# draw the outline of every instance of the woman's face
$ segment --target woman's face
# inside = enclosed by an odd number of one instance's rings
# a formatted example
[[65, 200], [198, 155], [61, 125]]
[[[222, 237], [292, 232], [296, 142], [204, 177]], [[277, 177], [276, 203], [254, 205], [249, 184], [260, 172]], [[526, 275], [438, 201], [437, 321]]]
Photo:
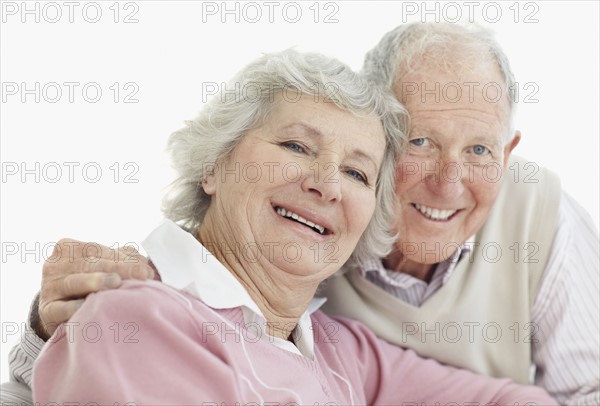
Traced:
[[350, 256], [371, 218], [376, 205], [375, 187], [385, 148], [384, 130], [377, 117], [358, 117], [349, 112], [341, 110], [334, 104], [306, 95], [294, 102], [279, 98], [262, 126], [248, 132], [225, 162], [217, 164], [213, 173], [203, 183], [204, 190], [213, 197], [206, 217], [211, 219], [213, 236], [222, 236], [223, 242], [216, 243], [221, 254], [245, 262], [268, 262], [288, 273], [310, 277], [319, 282], [337, 271]]

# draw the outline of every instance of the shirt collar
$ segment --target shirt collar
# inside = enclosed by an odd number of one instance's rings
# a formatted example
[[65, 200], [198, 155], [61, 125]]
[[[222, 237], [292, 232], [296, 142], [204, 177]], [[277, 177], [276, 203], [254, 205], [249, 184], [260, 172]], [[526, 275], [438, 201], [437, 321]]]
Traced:
[[[365, 278], [368, 273], [374, 273], [378, 274], [379, 278], [389, 285], [400, 287], [406, 289], [422, 281], [410, 275], [394, 272], [393, 277], [390, 275], [392, 271], [386, 269], [382, 262], [382, 259], [367, 260], [360, 268], [360, 272]], [[444, 272], [443, 285], [449, 280], [459, 262], [464, 258], [470, 255], [474, 245], [476, 236], [472, 235], [448, 258], [437, 265], [436, 272], [440, 271]]]
[[365, 277], [370, 273], [377, 274], [376, 278], [382, 281], [386, 285], [397, 287], [404, 289], [408, 289], [416, 285], [426, 285], [426, 283], [417, 278], [402, 272], [397, 272], [386, 269], [381, 259], [376, 260], [367, 260], [360, 269], [361, 274]]
[[459, 262], [465, 258], [469, 256], [473, 248], [475, 241], [475, 234], [466, 240], [450, 257], [438, 265], [442, 267], [442, 269], [446, 268], [442, 283], [445, 284], [449, 280], [451, 276], [454, 272]]
[[[177, 289], [182, 290], [203, 301], [207, 306], [217, 309], [228, 309], [242, 307], [245, 323], [255, 322], [265, 328], [265, 317], [246, 290], [224, 265], [217, 260], [193, 235], [185, 231], [170, 220], [166, 220], [158, 227], [143, 241], [142, 245], [159, 272], [161, 279], [164, 283]], [[292, 333], [296, 346], [286, 340], [270, 337], [270, 341], [278, 347], [312, 358], [314, 353], [314, 341], [310, 315], [317, 310], [326, 300], [322, 298], [315, 298], [309, 305], [307, 311], [301, 316], [295, 329]]]

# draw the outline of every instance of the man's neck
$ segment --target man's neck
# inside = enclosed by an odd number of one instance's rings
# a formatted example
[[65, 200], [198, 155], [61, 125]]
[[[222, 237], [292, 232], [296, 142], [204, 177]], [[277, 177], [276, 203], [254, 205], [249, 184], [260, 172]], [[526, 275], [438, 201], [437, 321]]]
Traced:
[[401, 252], [392, 252], [388, 257], [383, 260], [383, 263], [386, 268], [393, 271], [400, 272], [410, 275], [427, 283], [431, 281], [437, 264], [425, 264], [416, 262], [406, 258]]

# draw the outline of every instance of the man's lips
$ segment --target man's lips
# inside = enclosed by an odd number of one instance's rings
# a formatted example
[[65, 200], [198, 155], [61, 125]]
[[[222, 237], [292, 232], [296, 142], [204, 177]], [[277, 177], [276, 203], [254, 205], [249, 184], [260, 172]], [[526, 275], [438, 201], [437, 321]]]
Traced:
[[411, 205], [425, 217], [428, 219], [435, 221], [448, 221], [452, 219], [461, 209], [439, 209], [431, 207], [416, 203], [411, 203]]

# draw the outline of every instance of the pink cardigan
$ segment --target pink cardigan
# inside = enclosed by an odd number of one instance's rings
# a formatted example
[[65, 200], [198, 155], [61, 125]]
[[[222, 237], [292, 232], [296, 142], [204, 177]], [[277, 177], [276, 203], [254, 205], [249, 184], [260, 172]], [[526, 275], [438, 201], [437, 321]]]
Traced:
[[42, 404], [70, 402], [108, 404], [134, 402], [138, 405], [180, 405], [268, 404], [322, 405], [326, 403], [339, 405], [360, 404], [428, 405], [433, 404], [486, 404], [492, 402], [502, 405], [530, 404], [555, 405], [554, 401], [540, 388], [519, 386], [506, 379], [493, 379], [419, 358], [414, 352], [387, 344], [358, 322], [345, 319], [333, 319], [318, 311], [311, 316], [314, 330], [315, 351], [314, 360], [276, 347], [253, 326], [245, 326], [241, 308], [215, 310], [189, 295], [158, 282], [140, 282], [128, 281], [119, 289], [91, 295], [67, 325], [59, 329], [44, 348], [34, 367], [33, 376], [34, 401]]

